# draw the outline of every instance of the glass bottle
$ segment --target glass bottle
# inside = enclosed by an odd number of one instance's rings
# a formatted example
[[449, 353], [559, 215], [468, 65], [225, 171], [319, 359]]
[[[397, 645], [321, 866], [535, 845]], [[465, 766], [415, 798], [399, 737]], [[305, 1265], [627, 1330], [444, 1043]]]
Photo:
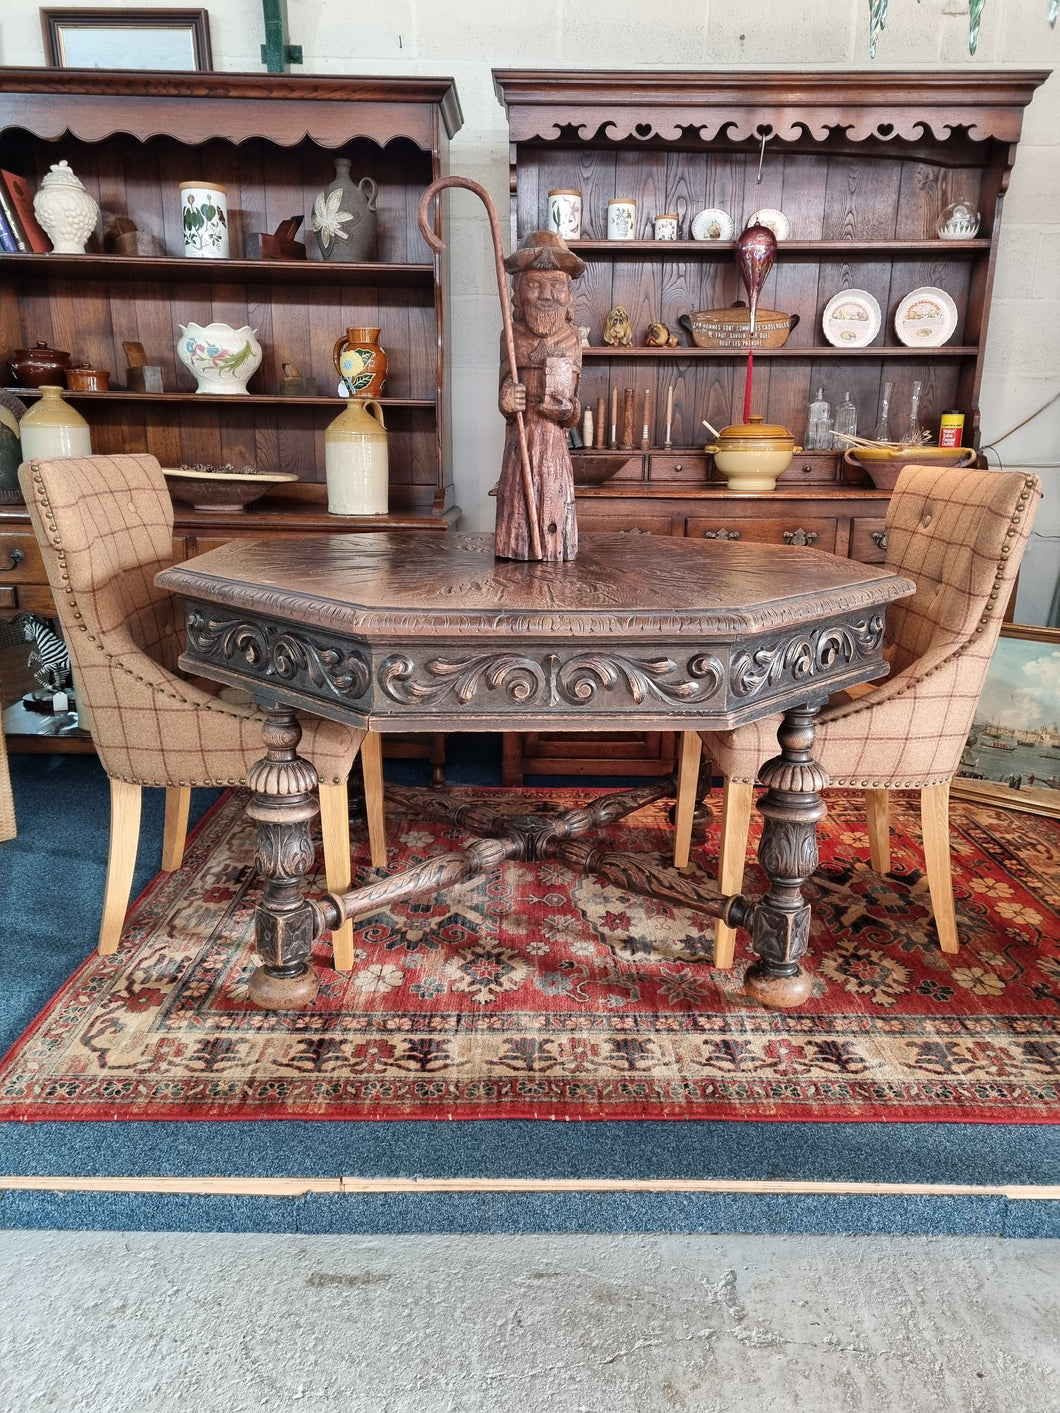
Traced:
[[823, 397], [823, 387], [816, 390], [816, 398], [809, 403], [805, 450], [830, 450], [833, 444], [831, 435], [832, 423], [830, 403]]
[[893, 381], [886, 381], [883, 386], [875, 435], [876, 440], [882, 442], [889, 442], [891, 438], [889, 422], [891, 396], [893, 389]]
[[922, 430], [919, 423], [919, 404], [922, 384], [920, 380], [913, 380], [908, 423], [901, 443], [906, 446], [911, 446], [920, 442], [922, 435]]
[[839, 434], [846, 436], [855, 436], [857, 429], [857, 415], [856, 406], [851, 397], [850, 392], [846, 391], [842, 402], [836, 406], [833, 427], [835, 435], [834, 444], [836, 449], [844, 451], [849, 448], [850, 443], [840, 438]]
[[87, 456], [92, 454], [89, 423], [74, 409], [66, 403], [59, 386], [45, 385], [40, 388], [41, 399], [24, 413], [19, 425], [22, 454], [24, 460]]

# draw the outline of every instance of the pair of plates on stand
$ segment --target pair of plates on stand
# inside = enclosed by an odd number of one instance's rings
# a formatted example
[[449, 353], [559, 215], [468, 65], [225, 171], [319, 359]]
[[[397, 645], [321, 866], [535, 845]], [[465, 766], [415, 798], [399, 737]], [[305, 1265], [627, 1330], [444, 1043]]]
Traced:
[[[729, 241], [735, 238], [735, 229], [732, 217], [721, 208], [708, 208], [698, 213], [691, 222], [690, 231], [692, 238], [699, 241]], [[782, 211], [764, 208], [753, 213], [746, 222], [747, 227], [757, 224], [770, 228], [778, 241], [786, 239], [790, 236], [790, 223]]]
[[[935, 287], [920, 287], [901, 299], [895, 314], [894, 323], [896, 335], [903, 344], [910, 347], [940, 347], [952, 337], [958, 322], [958, 311], [953, 299], [945, 291]], [[860, 348], [873, 343], [883, 325], [879, 303], [867, 290], [847, 289], [834, 296], [826, 306], [822, 319], [823, 332], [828, 342], [837, 347]]]

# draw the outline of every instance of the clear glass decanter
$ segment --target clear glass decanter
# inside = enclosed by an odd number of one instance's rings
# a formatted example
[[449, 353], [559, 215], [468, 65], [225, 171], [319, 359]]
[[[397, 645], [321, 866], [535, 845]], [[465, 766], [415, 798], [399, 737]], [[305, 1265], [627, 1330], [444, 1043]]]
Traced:
[[809, 403], [807, 430], [805, 441], [805, 450], [830, 450], [833, 445], [831, 433], [832, 429], [831, 404], [823, 397], [823, 387], [816, 390], [816, 398]]
[[893, 388], [893, 381], [886, 381], [883, 386], [875, 434], [875, 440], [882, 442], [889, 442], [891, 438], [889, 421], [890, 413], [890, 401]]
[[839, 450], [843, 451], [848, 450], [851, 444], [840, 436], [855, 436], [857, 429], [857, 410], [849, 391], [846, 391], [842, 402], [836, 406], [833, 427], [835, 435], [834, 446]]
[[911, 396], [909, 418], [902, 440], [902, 445], [909, 446], [918, 444], [922, 437], [922, 430], [919, 421], [919, 406], [922, 384], [920, 380], [913, 380]]

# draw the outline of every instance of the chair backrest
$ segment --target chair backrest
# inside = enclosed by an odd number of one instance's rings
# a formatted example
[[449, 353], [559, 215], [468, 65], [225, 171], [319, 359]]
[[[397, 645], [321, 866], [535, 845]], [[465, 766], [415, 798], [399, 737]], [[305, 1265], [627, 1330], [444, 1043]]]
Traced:
[[[183, 644], [179, 603], [153, 583], [155, 574], [172, 563], [172, 500], [157, 460], [148, 454], [34, 460], [20, 466], [19, 478], [41, 551], [74, 674], [79, 708], [109, 775], [151, 783], [165, 781], [162, 744], [163, 719], [178, 702], [164, 700]], [[189, 749], [200, 744], [189, 731]], [[201, 751], [188, 758], [201, 765]]]
[[919, 660], [957, 650], [988, 660], [992, 654], [1041, 494], [1039, 478], [1025, 472], [980, 471], [911, 465], [902, 470], [890, 502], [887, 517], [887, 567], [916, 581], [916, 592], [888, 608], [887, 643], [892, 674], [900, 673]]

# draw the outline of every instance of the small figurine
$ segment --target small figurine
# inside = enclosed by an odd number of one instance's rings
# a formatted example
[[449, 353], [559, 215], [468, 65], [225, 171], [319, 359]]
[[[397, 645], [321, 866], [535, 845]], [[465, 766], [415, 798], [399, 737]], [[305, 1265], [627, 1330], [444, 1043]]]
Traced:
[[633, 342], [632, 329], [628, 313], [623, 306], [615, 306], [608, 314], [602, 341], [607, 345], [615, 347], [631, 347]]
[[590, 326], [585, 326], [577, 325], [577, 329], [580, 339], [581, 347], [586, 348], [590, 347]]
[[649, 324], [645, 341], [647, 347], [677, 347], [679, 343], [678, 336], [670, 331], [667, 325], [659, 322]]

